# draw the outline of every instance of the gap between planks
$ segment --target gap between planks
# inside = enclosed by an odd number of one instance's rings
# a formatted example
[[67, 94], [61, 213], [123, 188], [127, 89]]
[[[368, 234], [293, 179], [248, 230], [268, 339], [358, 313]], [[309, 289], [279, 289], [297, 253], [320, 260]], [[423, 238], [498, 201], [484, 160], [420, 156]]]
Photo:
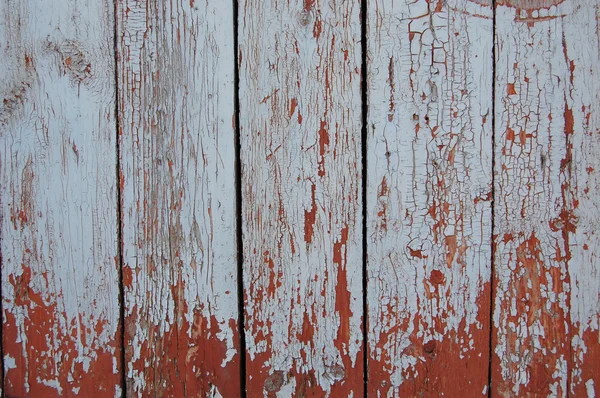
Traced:
[[119, 9], [117, 0], [114, 1], [113, 39], [114, 53], [115, 111], [115, 117], [116, 135], [115, 139], [116, 171], [115, 175], [116, 181], [117, 205], [117, 247], [118, 269], [118, 275], [119, 287], [118, 286], [119, 317], [120, 348], [119, 356], [121, 371], [121, 398], [126, 398], [126, 393], [127, 389], [126, 378], [125, 343], [125, 308], [123, 274], [123, 261], [122, 206], [122, 187], [120, 183], [121, 179], [120, 150], [120, 127], [119, 107], [120, 89], [119, 85], [118, 22]]
[[494, 269], [495, 247], [494, 241], [495, 231], [495, 169], [496, 165], [495, 160], [495, 140], [496, 132], [495, 121], [496, 69], [496, 0], [491, 0], [492, 14], [492, 78], [491, 99], [492, 103], [491, 108], [491, 178], [491, 212], [491, 237], [490, 241], [491, 245], [490, 252], [490, 285], [489, 336], [488, 385], [487, 387], [487, 397], [492, 398], [492, 360], [494, 353], [493, 340], [494, 322], [493, 324], [495, 287], [494, 284]]
[[367, 153], [368, 95], [368, 85], [367, 62], [368, 55], [367, 34], [367, 23], [368, 17], [367, 0], [361, 0], [361, 14], [360, 18], [361, 28], [361, 98], [362, 116], [361, 139], [362, 171], [362, 217], [363, 221], [362, 226], [362, 251], [363, 257], [362, 261], [363, 317], [362, 327], [363, 337], [363, 369], [364, 391], [364, 398], [368, 398], [368, 362], [369, 356], [368, 345], [368, 323], [367, 310], [368, 306], [367, 299], [368, 278], [367, 269], [368, 262], [367, 253], [368, 246], [367, 237]]
[[[3, 327], [0, 327], [0, 397], [4, 398], [4, 352]], [[3, 285], [4, 284], [0, 283], [0, 318], [2, 318], [2, 326], [4, 323], [4, 312], [3, 303], [4, 299], [3, 290]], [[1, 267], [4, 262], [2, 250], [2, 246], [0, 244], [0, 276], [2, 273]], [[3, 219], [4, 218], [2, 212], [0, 212], [0, 226], [4, 222]], [[0, 194], [0, 210], [2, 207], [2, 197]], [[2, 242], [2, 233], [0, 228], [0, 242]]]
[[242, 192], [241, 167], [240, 118], [239, 93], [239, 58], [238, 37], [239, 33], [238, 18], [238, 10], [239, 4], [238, 0], [232, 0], [233, 4], [233, 36], [234, 58], [234, 106], [235, 128], [234, 135], [235, 161], [235, 186], [236, 208], [236, 230], [237, 264], [238, 316], [238, 325], [240, 340], [240, 396], [246, 398], [246, 346], [244, 300], [244, 281], [243, 264], [244, 258], [242, 228]]

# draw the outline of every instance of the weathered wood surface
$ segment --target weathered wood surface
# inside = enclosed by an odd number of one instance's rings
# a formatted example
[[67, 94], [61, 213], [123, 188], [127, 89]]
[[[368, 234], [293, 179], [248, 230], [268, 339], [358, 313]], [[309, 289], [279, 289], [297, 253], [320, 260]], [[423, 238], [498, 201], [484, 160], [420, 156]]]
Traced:
[[[497, 0], [493, 8], [490, 0], [366, 0], [367, 81], [361, 93], [361, 4], [359, 0], [240, 0], [236, 11], [233, 2], [161, 0], [78, 1], [0, 0], [0, 261], [1, 268], [3, 393], [7, 396], [195, 396], [222, 397], [249, 396], [364, 396], [365, 377], [368, 396], [597, 396], [600, 383], [600, 176], [600, 83], [600, 5], [597, 0]], [[239, 97], [241, 189], [236, 193], [235, 94]], [[238, 13], [239, 94], [235, 92], [234, 10]], [[366, 143], [361, 140], [363, 93], [367, 97]], [[246, 352], [241, 352], [240, 316], [244, 316]], [[238, 216], [241, 220], [243, 252], [238, 253]], [[363, 264], [367, 254], [367, 290], [363, 292]], [[362, 170], [362, 145], [366, 145], [367, 169]], [[238, 295], [239, 278], [243, 276], [243, 298]], [[366, 175], [366, 204], [363, 200], [363, 171]], [[363, 238], [363, 208], [366, 215], [366, 234]], [[366, 293], [368, 316], [362, 312]]]
[[367, 184], [368, 300], [368, 390], [370, 396], [437, 396], [439, 392], [449, 396], [474, 396], [487, 394], [489, 356], [492, 160], [492, 64], [493, 26], [491, 2], [452, 0], [446, 2], [373, 0], [368, 5], [368, 95], [369, 103], [367, 127], [368, 167]]
[[92, 0], [68, 0], [57, 2], [33, 0], [14, 1], [2, 0], [0, 6], [0, 198], [3, 329], [4, 392], [8, 396], [22, 397], [83, 396], [120, 396], [121, 390], [117, 221], [116, 145], [114, 59], [114, 7], [112, 2]]
[[123, 266], [125, 322], [126, 383], [128, 396], [239, 396], [240, 390], [235, 195], [233, 6], [231, 2], [174, 0], [146, 1], [118, 1], [118, 62], [120, 118], [120, 173], [122, 192]]
[[244, 0], [239, 3], [239, 33], [240, 101], [245, 313], [247, 350], [247, 388], [249, 396], [267, 394], [304, 396], [328, 394], [334, 396], [363, 395], [362, 298], [361, 100], [360, 2], [355, 0], [287, 2], [272, 0]]
[[600, 285], [599, 237], [600, 147], [600, 92], [598, 68], [600, 64], [599, 3], [593, 0], [499, 2], [496, 8], [496, 130], [495, 220], [494, 297], [492, 387], [494, 396], [596, 396], [600, 385], [599, 301]]

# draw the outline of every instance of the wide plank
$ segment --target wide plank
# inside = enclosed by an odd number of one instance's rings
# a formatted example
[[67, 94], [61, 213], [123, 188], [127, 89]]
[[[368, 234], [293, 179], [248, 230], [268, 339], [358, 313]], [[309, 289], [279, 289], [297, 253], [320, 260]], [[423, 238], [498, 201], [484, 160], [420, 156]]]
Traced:
[[600, 386], [599, 302], [600, 285], [599, 236], [600, 214], [600, 84], [598, 68], [600, 64], [599, 6], [596, 0], [512, 0], [496, 3], [496, 49], [495, 222], [494, 291], [492, 393], [499, 396], [597, 396]]
[[37, 0], [1, 1], [0, 5], [0, 198], [2, 291], [4, 390], [5, 396], [20, 397], [121, 396], [121, 371], [117, 198], [114, 37], [114, 6], [111, 0], [67, 0], [56, 2]]
[[368, 394], [373, 397], [444, 396], [480, 396], [488, 393], [491, 256], [493, 29], [491, 1], [450, 0], [446, 1], [371, 0], [368, 4], [367, 27], [368, 68], [367, 181], [368, 309]]
[[233, 3], [220, 1], [168, 0], [149, 1], [125, 0], [118, 2], [118, 41], [120, 181], [122, 192], [123, 268], [125, 324], [125, 372], [128, 396], [217, 396], [232, 397], [240, 395], [240, 364], [238, 320], [234, 126], [234, 76]]
[[247, 396], [363, 396], [362, 280], [361, 85], [361, 46], [360, 1], [308, 0], [301, 2], [270, 0], [241, 0], [239, 4], [239, 50], [242, 217], [244, 260], [243, 268], [247, 351]]

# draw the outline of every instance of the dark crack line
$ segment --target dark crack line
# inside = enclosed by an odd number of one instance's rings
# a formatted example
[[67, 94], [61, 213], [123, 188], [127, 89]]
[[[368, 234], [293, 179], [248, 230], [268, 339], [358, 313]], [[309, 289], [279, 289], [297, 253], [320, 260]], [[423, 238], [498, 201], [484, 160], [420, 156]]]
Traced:
[[364, 390], [364, 397], [367, 398], [368, 394], [368, 312], [367, 294], [368, 282], [367, 266], [368, 262], [367, 243], [367, 134], [368, 112], [367, 56], [367, 11], [367, 0], [361, 0], [361, 16], [360, 20], [361, 24], [361, 85], [362, 118], [361, 135], [362, 173], [362, 249], [363, 253], [362, 272], [363, 320], [362, 326], [363, 338], [363, 368]]
[[240, 339], [240, 397], [246, 397], [246, 343], [244, 313], [244, 300], [243, 245], [242, 222], [242, 182], [240, 128], [239, 71], [239, 34], [238, 11], [239, 4], [238, 0], [233, 0], [233, 21], [234, 73], [234, 91], [235, 135], [234, 139], [235, 151], [235, 179], [236, 201], [236, 242], [237, 246], [238, 300], [238, 327]]
[[[0, 328], [0, 392], [0, 396], [4, 398], [4, 392], [5, 388], [4, 379], [4, 344], [3, 334], [4, 324], [4, 309], [3, 302], [4, 300], [3, 283], [0, 284], [0, 313], [3, 320], [2, 325]], [[0, 277], [3, 282], [4, 270], [4, 259], [2, 250], [3, 236], [2, 231], [2, 227], [4, 224], [4, 218], [3, 213], [4, 212], [0, 211]], [[0, 194], [0, 208], [2, 208], [2, 197]]]
[[494, 352], [493, 341], [494, 322], [493, 324], [494, 308], [495, 286], [494, 270], [495, 248], [494, 240], [495, 232], [495, 177], [496, 167], [495, 150], [496, 124], [496, 108], [495, 104], [496, 96], [496, 0], [492, 0], [492, 95], [492, 109], [491, 122], [492, 126], [491, 149], [492, 160], [491, 187], [491, 238], [490, 242], [491, 246], [490, 254], [490, 295], [489, 330], [489, 352], [488, 375], [488, 397], [492, 398], [492, 360]]
[[120, 156], [120, 111], [119, 107], [120, 103], [119, 75], [118, 34], [118, 18], [119, 2], [115, 0], [114, 5], [114, 28], [113, 32], [114, 36], [113, 46], [114, 54], [114, 65], [115, 71], [114, 75], [115, 89], [115, 112], [116, 138], [115, 142], [116, 150], [117, 215], [117, 248], [118, 268], [119, 290], [119, 310], [120, 336], [121, 387], [121, 397], [125, 398], [127, 389], [126, 380], [125, 335], [125, 309], [124, 294], [123, 271], [123, 241], [122, 224], [123, 220], [122, 211], [122, 196], [120, 180], [121, 171]]

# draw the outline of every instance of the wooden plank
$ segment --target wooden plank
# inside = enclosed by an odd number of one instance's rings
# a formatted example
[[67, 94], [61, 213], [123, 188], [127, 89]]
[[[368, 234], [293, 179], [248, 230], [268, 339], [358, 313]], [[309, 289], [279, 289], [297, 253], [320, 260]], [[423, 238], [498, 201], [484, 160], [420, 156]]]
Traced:
[[234, 126], [234, 85], [233, 8], [231, 2], [178, 1], [174, 0], [147, 1], [127, 0], [118, 3], [118, 55], [120, 119], [120, 164], [121, 168], [125, 311], [126, 381], [128, 395], [187, 396], [238, 396], [240, 392], [240, 364], [238, 323]]
[[489, 354], [492, 164], [492, 63], [493, 27], [491, 1], [476, 2], [464, 0], [432, 1], [411, 1], [373, 0], [368, 3], [368, 155], [367, 159], [368, 319], [368, 392], [370, 396], [475, 396], [487, 394]]
[[502, 396], [596, 396], [600, 384], [599, 303], [600, 284], [599, 239], [600, 146], [599, 77], [600, 52], [598, 24], [600, 10], [595, 0], [560, 1], [556, 0], [511, 0], [497, 5], [496, 116], [495, 243], [494, 353], [492, 367], [493, 393]]
[[275, 0], [245, 0], [239, 2], [239, 33], [240, 103], [245, 309], [247, 352], [247, 395], [309, 396], [314, 394], [336, 396], [363, 396], [362, 305], [361, 94], [360, 1], [310, 0], [289, 3]]
[[116, 139], [114, 61], [114, 7], [112, 1], [70, 0], [55, 2], [32, 0], [16, 1], [1, 0], [0, 5], [0, 151], [1, 253], [3, 308], [4, 393], [8, 396], [27, 397], [80, 396], [121, 396], [121, 385], [117, 221]]

